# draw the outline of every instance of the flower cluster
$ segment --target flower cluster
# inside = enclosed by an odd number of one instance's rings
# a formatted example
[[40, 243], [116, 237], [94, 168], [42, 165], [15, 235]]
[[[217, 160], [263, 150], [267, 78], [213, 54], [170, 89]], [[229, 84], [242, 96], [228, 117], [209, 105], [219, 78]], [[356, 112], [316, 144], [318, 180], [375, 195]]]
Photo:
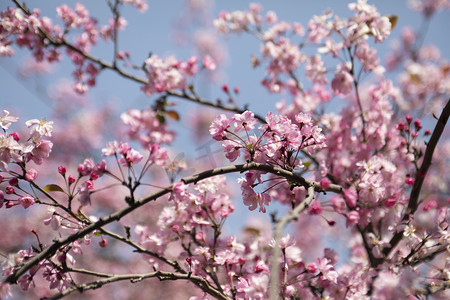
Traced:
[[[293, 95], [299, 110], [310, 111], [321, 102], [326, 102], [331, 98], [322, 92], [329, 80], [326, 76], [326, 66], [322, 55], [331, 54], [334, 58], [341, 57], [343, 62], [336, 67], [336, 71], [332, 79], [332, 91], [337, 95], [347, 95], [353, 91], [356, 69], [355, 62], [359, 61], [361, 65], [361, 71], [381, 74], [385, 71], [376, 55], [376, 50], [370, 47], [367, 41], [372, 36], [376, 42], [382, 42], [388, 37], [393, 26], [389, 18], [381, 15], [373, 5], [369, 5], [366, 0], [358, 0], [358, 2], [348, 4], [349, 9], [355, 12], [350, 18], [344, 19], [337, 17], [333, 20], [333, 12], [329, 10], [325, 11], [323, 15], [313, 17], [308, 23], [307, 30], [299, 23], [278, 22], [274, 12], [269, 11], [264, 19], [260, 14], [263, 7], [251, 4], [249, 11], [235, 11], [230, 13], [222, 12], [214, 23], [219, 33], [247, 31], [253, 33], [262, 40], [261, 50], [263, 59], [269, 60], [266, 70], [267, 78], [263, 78], [263, 85], [272, 93], [281, 93], [287, 89]], [[305, 91], [305, 87], [296, 78], [299, 67], [305, 62], [305, 75], [315, 84], [312, 91]], [[308, 43], [319, 46], [316, 52], [308, 58], [303, 48]], [[295, 37], [306, 35], [307, 39], [299, 43], [294, 42]], [[255, 66], [260, 64], [259, 59], [254, 58], [252, 64]], [[263, 30], [263, 20], [270, 26], [267, 30]], [[356, 59], [348, 60], [348, 54]], [[293, 37], [291, 41], [287, 36]]]
[[127, 112], [121, 114], [121, 119], [124, 124], [128, 126], [128, 134], [131, 139], [138, 139], [143, 146], [146, 147], [151, 144], [170, 144], [173, 140], [175, 136], [175, 132], [168, 129], [163, 115], [159, 112], [149, 108], [142, 110], [132, 109]]
[[[163, 59], [156, 55], [153, 55], [145, 60], [145, 65], [146, 75], [148, 79], [148, 83], [141, 87], [141, 90], [148, 96], [149, 96], [155, 93], [161, 93], [165, 91], [180, 89], [187, 89], [187, 84], [186, 79], [195, 75], [200, 70], [200, 66], [198, 64], [198, 57], [193, 56], [184, 62], [180, 61], [173, 56]], [[202, 67], [212, 70], [215, 69], [215, 64], [210, 56], [205, 56]]]
[[[449, 65], [436, 48], [421, 45], [424, 36], [409, 29], [403, 31], [402, 40], [388, 60], [387, 70], [393, 70], [404, 63], [405, 70], [399, 74], [399, 89], [388, 79], [375, 49], [378, 43], [385, 42], [396, 22], [396, 16], [383, 16], [366, 0], [358, 0], [348, 5], [351, 15], [341, 19], [329, 9], [304, 24], [279, 20], [274, 11], [263, 12], [261, 4], [250, 4], [248, 11], [221, 12], [214, 23], [220, 34], [249, 33], [261, 41], [260, 54], [251, 56], [252, 67], [266, 63], [262, 86], [270, 92], [289, 96], [276, 105], [277, 112], [268, 112], [264, 118], [238, 106], [238, 96], [245, 95], [245, 85], [232, 88], [227, 84], [221, 85], [229, 103], [211, 102], [197, 94], [196, 80], [201, 70], [213, 70], [223, 62], [214, 55], [218, 40], [199, 41], [201, 56], [184, 60], [152, 54], [142, 63], [135, 64], [129, 51], [119, 49], [118, 34], [127, 24], [121, 10], [126, 3], [143, 11], [148, 7], [144, 0], [108, 1], [112, 16], [102, 27], [82, 3], [57, 6], [60, 27], [16, 1], [17, 9], [8, 8], [0, 14], [0, 56], [12, 56], [14, 46], [29, 50], [37, 62], [57, 62], [64, 48], [75, 68], [76, 90], [81, 93], [93, 86], [100, 71], [105, 68], [140, 84], [147, 95], [160, 94], [150, 107], [140, 110], [131, 108], [120, 116], [122, 129], [106, 123], [106, 109], [78, 110], [87, 97], [57, 92], [55, 130], [51, 121], [33, 119], [26, 122], [26, 131], [12, 131], [18, 119], [5, 110], [0, 115], [0, 199], [1, 217], [0, 260], [2, 271], [0, 298], [10, 297], [15, 285], [35, 298], [59, 298], [72, 293], [97, 289], [82, 295], [89, 298], [111, 297], [140, 299], [150, 291], [160, 298], [283, 299], [349, 298], [358, 299], [448, 298], [449, 261], [446, 255], [449, 249], [448, 166], [450, 143], [440, 137], [450, 106], [443, 107], [449, 93]], [[176, 158], [170, 161], [168, 151], [161, 146], [173, 142], [176, 133], [169, 126], [168, 118], [185, 123], [169, 99], [173, 97], [236, 113], [232, 115], [219, 114], [206, 122], [212, 139], [219, 142], [229, 165], [209, 168], [200, 173], [194, 171], [177, 181], [182, 171], [194, 166]], [[227, 226], [238, 218], [235, 191], [249, 210], [266, 213], [275, 200], [285, 206], [269, 215], [253, 213], [247, 218], [241, 235], [227, 235]], [[423, 13], [426, 23], [435, 12], [449, 7], [448, 0], [412, 1], [413, 8]], [[114, 45], [111, 61], [96, 57], [91, 52], [101, 39]], [[186, 8], [193, 13], [187, 17], [203, 22], [205, 4], [204, 0], [188, 0]], [[428, 126], [426, 102], [442, 113], [433, 133], [422, 128]], [[110, 140], [102, 150], [102, 160], [92, 154], [94, 146], [103, 144], [102, 137]], [[204, 128], [205, 118], [196, 111], [193, 128]], [[235, 173], [239, 187], [236, 192], [224, 175]], [[327, 104], [334, 96], [341, 109], [339, 113], [330, 111], [337, 106]], [[129, 285], [146, 279], [137, 292]], [[196, 160], [195, 170], [206, 167], [201, 160]], [[168, 280], [168, 289], [160, 289], [159, 282]], [[370, 72], [378, 77], [372, 82], [365, 80]], [[337, 257], [343, 248], [347, 249], [343, 259]], [[83, 115], [75, 125], [74, 114]], [[199, 288], [185, 289], [186, 283]]]
[[35, 119], [27, 121], [26, 124], [30, 129], [29, 136], [27, 139], [21, 138], [17, 132], [8, 133], [7, 131], [10, 127], [12, 123], [17, 122], [18, 118], [9, 115], [9, 111], [3, 110], [3, 116], [0, 116], [0, 125], [3, 131], [0, 135], [0, 171], [5, 172], [5, 175], [0, 174], [0, 182], [8, 182], [9, 185], [5, 188], [5, 193], [0, 190], [0, 208], [5, 203], [6, 209], [19, 204], [27, 208], [35, 203], [34, 197], [27, 194], [23, 194], [23, 190], [19, 186], [19, 180], [33, 181], [38, 177], [38, 172], [34, 169], [25, 165], [31, 161], [39, 165], [43, 163], [44, 159], [48, 158], [52, 149], [53, 143], [43, 137], [51, 137], [53, 128], [53, 121], [39, 120]]
[[[215, 140], [222, 141], [222, 146], [225, 152], [225, 156], [233, 163], [242, 153], [247, 162], [256, 162], [282, 168], [291, 171], [302, 169], [303, 164], [299, 156], [303, 150], [312, 155], [318, 149], [326, 147], [325, 138], [320, 128], [315, 125], [308, 114], [302, 113], [297, 114], [294, 122], [282, 115], [276, 115], [270, 112], [266, 116], [266, 123], [259, 126], [258, 129], [263, 132], [258, 136], [250, 133], [258, 121], [250, 111], [246, 111], [241, 114], [236, 114], [232, 117], [221, 114], [215, 118], [210, 127], [210, 133]], [[254, 187], [262, 182], [260, 171], [249, 171], [240, 181], [244, 203], [251, 210], [257, 209], [259, 203], [260, 211], [265, 212], [265, 205], [270, 205], [270, 196], [266, 193], [255, 193]]]

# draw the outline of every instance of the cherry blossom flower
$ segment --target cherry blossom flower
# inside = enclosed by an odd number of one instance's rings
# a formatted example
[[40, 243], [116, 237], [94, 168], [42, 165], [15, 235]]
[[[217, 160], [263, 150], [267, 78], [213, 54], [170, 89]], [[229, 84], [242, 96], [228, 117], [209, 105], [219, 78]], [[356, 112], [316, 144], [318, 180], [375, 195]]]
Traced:
[[336, 73], [335, 74], [331, 84], [334, 93], [339, 94], [347, 95], [348, 94], [353, 90], [353, 83], [354, 79], [352, 75], [349, 73], [349, 69], [345, 66], [344, 65], [340, 65], [340, 67]]
[[34, 199], [33, 197], [29, 195], [25, 195], [25, 196], [19, 198], [19, 202], [25, 209], [29, 207], [35, 203]]
[[17, 122], [18, 118], [9, 115], [9, 111], [5, 110], [3, 110], [4, 115], [2, 116], [0, 116], [0, 127], [5, 130], [9, 129], [9, 128], [12, 122], [13, 123]]
[[52, 136], [53, 126], [53, 121], [48, 121], [48, 122], [44, 119], [39, 120], [35, 119], [31, 119], [33, 120], [26, 121], [26, 123], [27, 127], [31, 128], [30, 133], [33, 137], [38, 138], [45, 136], [51, 137]]

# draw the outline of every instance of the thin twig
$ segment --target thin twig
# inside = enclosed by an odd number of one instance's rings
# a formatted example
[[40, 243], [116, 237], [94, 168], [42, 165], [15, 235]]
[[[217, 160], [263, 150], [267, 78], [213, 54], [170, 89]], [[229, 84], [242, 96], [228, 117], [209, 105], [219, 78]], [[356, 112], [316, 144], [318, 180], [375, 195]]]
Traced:
[[[85, 270], [78, 270], [82, 273], [106, 278], [80, 285], [75, 285], [53, 296], [41, 298], [48, 300], [53, 300], [60, 299], [76, 291], [82, 293], [88, 290], [100, 288], [104, 285], [120, 281], [128, 280], [132, 283], [136, 283], [148, 278], [157, 278], [162, 281], [165, 280], [188, 280], [197, 282], [201, 289], [217, 299], [229, 300], [230, 298], [216, 290], [215, 288], [211, 286], [207, 280], [199, 276], [188, 274], [179, 274], [171, 272], [158, 271], [142, 274], [127, 274], [121, 275], [98, 273]], [[72, 272], [77, 272], [77, 269], [71, 269]]]
[[310, 185], [307, 189], [307, 195], [304, 201], [294, 208], [290, 213], [285, 216], [277, 223], [274, 234], [275, 245], [272, 254], [270, 272], [269, 297], [270, 300], [279, 300], [279, 287], [280, 258], [281, 254], [280, 241], [284, 229], [289, 222], [297, 218], [299, 214], [307, 208], [311, 204], [314, 199], [314, 192], [315, 190], [314, 185]]
[[[55, 239], [51, 245], [29, 260], [14, 272], [4, 279], [4, 281], [13, 284], [32, 267], [36, 265], [42, 260], [48, 258], [57, 252], [60, 247], [71, 243], [100, 228], [105, 225], [119, 220], [133, 211], [147, 203], [155, 200], [172, 191], [173, 184], [172, 184], [150, 195], [137, 200], [132, 204], [110, 215], [101, 218], [97, 221], [88, 225], [84, 228], [73, 234], [65, 238]], [[285, 178], [293, 182], [306, 187], [311, 187], [316, 191], [320, 192], [327, 191], [339, 193], [343, 193], [343, 187], [332, 183], [327, 189], [323, 189], [319, 182], [310, 181], [292, 172], [276, 167], [260, 164], [255, 162], [251, 162], [246, 164], [229, 166], [212, 169], [195, 175], [183, 178], [180, 181], [186, 184], [195, 184], [200, 180], [219, 175], [231, 173], [243, 172], [251, 170], [259, 170], [274, 174]]]
[[[430, 139], [427, 146], [422, 163], [419, 170], [416, 174], [414, 184], [411, 191], [409, 203], [402, 221], [407, 221], [414, 214], [418, 207], [419, 202], [418, 201], [422, 186], [427, 173], [431, 165], [434, 151], [447, 123], [450, 113], [450, 99], [447, 103], [440, 116]], [[392, 237], [389, 243], [391, 247], [388, 247], [383, 250], [383, 254], [386, 256], [394, 249], [401, 240], [403, 236], [403, 230], [400, 230]], [[383, 261], [379, 260], [377, 263], [377, 265]]]

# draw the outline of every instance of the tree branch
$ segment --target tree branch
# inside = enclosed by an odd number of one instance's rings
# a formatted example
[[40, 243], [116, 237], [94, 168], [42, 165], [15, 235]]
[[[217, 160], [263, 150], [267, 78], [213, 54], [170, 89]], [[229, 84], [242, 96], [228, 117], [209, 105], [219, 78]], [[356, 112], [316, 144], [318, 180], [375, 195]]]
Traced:
[[285, 216], [277, 223], [274, 235], [275, 244], [272, 255], [270, 273], [269, 300], [279, 300], [279, 291], [278, 287], [279, 285], [280, 259], [281, 253], [280, 242], [285, 226], [291, 221], [297, 218], [299, 214], [307, 208], [311, 204], [314, 199], [314, 192], [315, 188], [313, 184], [307, 187], [307, 195], [304, 201], [294, 208], [290, 213]]
[[[426, 175], [431, 165], [434, 151], [447, 123], [450, 113], [450, 100], [449, 100], [443, 110], [438, 120], [434, 130], [430, 139], [428, 143], [422, 163], [419, 170], [416, 174], [414, 184], [411, 191], [409, 203], [402, 221], [406, 221], [414, 214], [418, 207], [419, 201], [418, 201], [421, 189]], [[387, 248], [383, 249], [383, 254], [386, 256], [396, 247], [401, 240], [403, 236], [403, 229], [394, 235], [389, 242], [391, 246]], [[383, 260], [379, 260], [376, 265], [379, 265]]]
[[[212, 286], [211, 286], [207, 280], [201, 277], [189, 274], [180, 274], [169, 272], [159, 271], [143, 274], [127, 274], [121, 275], [98, 273], [85, 270], [79, 270], [79, 273], [87, 274], [106, 278], [80, 285], [75, 285], [51, 297], [45, 297], [41, 299], [52, 300], [60, 299], [70, 294], [75, 291], [82, 293], [88, 290], [100, 288], [104, 285], [120, 281], [128, 280], [132, 283], [136, 283], [148, 278], [157, 278], [162, 281], [165, 280], [189, 280], [197, 283], [198, 286], [204, 291], [217, 299], [230, 300], [230, 298], [220, 292]], [[71, 272], [77, 272], [77, 269], [72, 269]]]
[[[38, 264], [42, 260], [51, 256], [57, 252], [60, 247], [73, 242], [98, 229], [105, 225], [119, 220], [136, 209], [151, 201], [155, 200], [166, 194], [171, 193], [174, 183], [154, 193], [137, 200], [134, 204], [126, 207], [108, 216], [100, 218], [97, 222], [88, 225], [84, 228], [73, 234], [65, 238], [55, 239], [53, 244], [29, 260], [14, 272], [4, 279], [4, 281], [13, 284], [32, 267]], [[325, 190], [321, 187], [319, 182], [310, 181], [292, 172], [280, 168], [253, 162], [245, 164], [228, 166], [213, 169], [195, 175], [183, 178], [180, 181], [186, 184], [195, 184], [200, 180], [219, 175], [230, 173], [243, 172], [251, 170], [259, 170], [278, 175], [291, 181], [308, 188], [312, 187], [317, 192], [329, 191], [337, 193], [343, 193], [344, 189], [340, 185], [332, 184]]]

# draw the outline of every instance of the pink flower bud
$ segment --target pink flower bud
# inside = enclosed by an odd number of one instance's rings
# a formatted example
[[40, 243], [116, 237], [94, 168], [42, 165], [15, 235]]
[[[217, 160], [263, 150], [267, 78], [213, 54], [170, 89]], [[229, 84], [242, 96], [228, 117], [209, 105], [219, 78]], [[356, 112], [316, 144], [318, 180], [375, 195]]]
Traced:
[[125, 55], [123, 51], [118, 51], [117, 55], [117, 59], [124, 59]]
[[195, 240], [197, 241], [201, 241], [205, 240], [205, 235], [203, 231], [199, 231], [201, 232], [197, 232], [195, 235]]
[[389, 208], [393, 207], [393, 205], [394, 207], [396, 203], [396, 199], [392, 198], [389, 198], [385, 199], [385, 206]]
[[69, 174], [68, 180], [69, 184], [71, 184], [75, 182], [76, 180], [74, 176], [70, 175]]
[[106, 239], [102, 238], [99, 242], [99, 246], [103, 248], [104, 248], [108, 245], [108, 241]]
[[9, 194], [14, 194], [15, 192], [15, 191], [14, 187], [10, 186], [7, 186], [5, 190], [6, 194], [11, 195]]
[[62, 175], [64, 176], [66, 173], [66, 167], [61, 165], [61, 166], [58, 167], [58, 172]]
[[431, 131], [428, 129], [426, 129], [424, 133], [425, 136], [427, 136], [431, 134]]
[[94, 183], [92, 181], [88, 180], [86, 180], [85, 183], [87, 188], [90, 190], [94, 189]]
[[421, 121], [420, 119], [416, 119], [414, 122], [414, 127], [415, 125], [416, 130], [420, 130], [422, 128]]
[[357, 194], [356, 190], [352, 187], [348, 189], [344, 193], [346, 201], [348, 206], [351, 207], [355, 207], [356, 205], [358, 195]]
[[318, 270], [318, 269], [315, 263], [312, 263], [308, 264], [306, 268], [309, 273], [315, 274]]
[[429, 211], [430, 209], [435, 208], [438, 206], [436, 201], [434, 200], [432, 200], [428, 202], [424, 205], [423, 210], [425, 211]]
[[18, 142], [19, 142], [20, 138], [20, 135], [16, 132], [11, 133], [9, 136], [12, 136], [15, 141]]
[[405, 182], [405, 183], [409, 185], [413, 185], [415, 181], [415, 179], [411, 177], [406, 177]]
[[57, 258], [60, 263], [62, 263], [66, 261], [66, 257], [67, 258], [65, 253], [62, 254], [57, 257]]
[[229, 91], [229, 86], [226, 84], [225, 83], [222, 87], [222, 90], [226, 93], [230, 92]]
[[411, 115], [407, 115], [405, 118], [408, 124], [410, 124], [413, 118]]
[[240, 258], [239, 256], [238, 261], [240, 265], [244, 265], [246, 261], [245, 258], [241, 257]]
[[398, 123], [395, 127], [396, 129], [401, 131], [402, 130], [405, 128], [405, 124], [402, 122]]
[[320, 186], [324, 189], [326, 189], [330, 186], [331, 182], [329, 179], [325, 177], [326, 178], [322, 178], [320, 182]]
[[14, 177], [15, 178], [13, 178], [9, 180], [9, 184], [12, 186], [18, 186], [18, 179]]

